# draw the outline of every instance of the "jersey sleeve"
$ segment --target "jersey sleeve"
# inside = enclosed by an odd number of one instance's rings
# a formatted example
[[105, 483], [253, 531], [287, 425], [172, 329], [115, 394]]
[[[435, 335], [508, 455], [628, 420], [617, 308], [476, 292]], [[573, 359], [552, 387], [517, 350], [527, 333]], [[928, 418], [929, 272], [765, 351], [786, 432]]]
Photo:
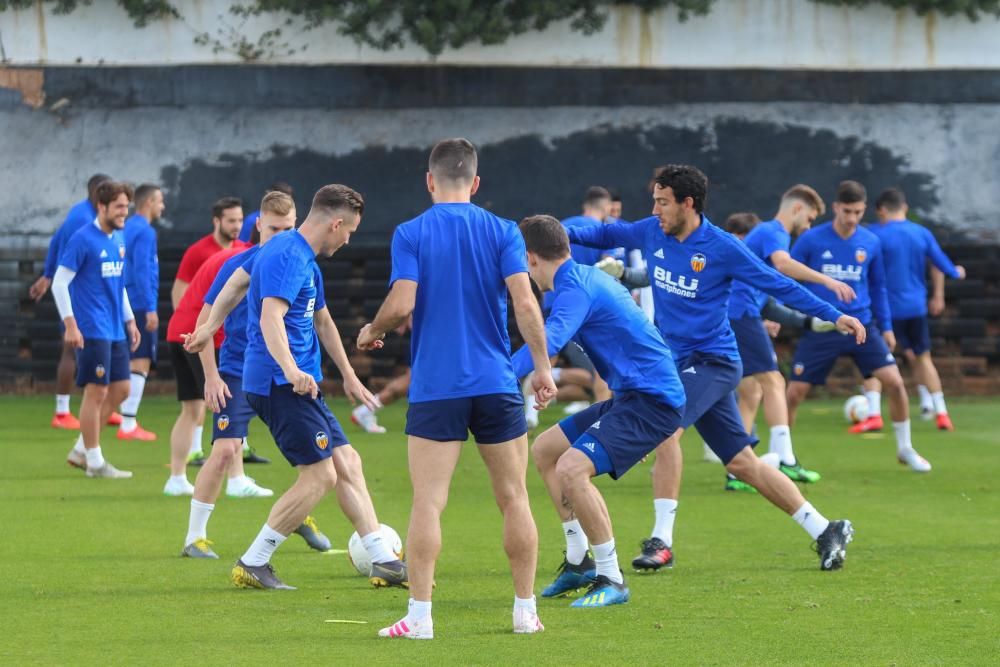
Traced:
[[46, 277], [53, 278], [58, 267], [63, 241], [63, 234], [64, 225], [59, 227], [51, 239], [48, 248], [46, 256], [43, 274]]
[[766, 233], [762, 233], [760, 241], [760, 256], [765, 259], [770, 259], [775, 252], [782, 251], [788, 252], [788, 241], [773, 229], [767, 228]]
[[260, 275], [260, 298], [276, 297], [284, 300], [290, 305], [294, 302], [300, 291], [306, 276], [305, 269], [297, 254], [289, 250], [263, 258], [255, 262], [254, 271]]
[[175, 279], [181, 280], [187, 283], [191, 283], [196, 273], [198, 268], [195, 264], [197, 261], [196, 256], [198, 253], [197, 244], [188, 248], [182, 257]]
[[884, 261], [881, 242], [876, 242], [871, 263], [868, 273], [868, 284], [872, 310], [880, 328], [883, 332], [892, 330], [892, 320], [885, 275]]
[[131, 269], [137, 276], [136, 284], [139, 288], [136, 301], [132, 306], [138, 310], [150, 312], [156, 310], [156, 293], [153, 289], [151, 280], [152, 274], [158, 275], [158, 268], [156, 264], [156, 243], [155, 232], [147, 226], [133, 241], [135, 245], [132, 255], [134, 264]]
[[567, 227], [567, 232], [570, 242], [587, 247], [603, 249], [610, 249], [620, 247], [636, 247], [643, 248], [645, 245], [644, 241], [645, 231], [651, 219], [647, 219], [635, 223], [619, 222], [607, 224]]
[[58, 266], [64, 266], [74, 272], [79, 272], [86, 258], [86, 244], [82, 235], [78, 236], [74, 234], [65, 244], [60, 253], [58, 261]]
[[316, 310], [319, 310], [326, 307], [324, 278], [322, 273], [317, 264], [314, 268], [314, 272], [317, 292], [316, 301], [314, 306]]
[[501, 249], [500, 259], [502, 276], [505, 279], [515, 274], [528, 272], [525, 242], [516, 224], [510, 224]]
[[[554, 356], [568, 343], [581, 327], [590, 311], [590, 299], [580, 287], [561, 291], [555, 295], [550, 313], [545, 322], [545, 328], [548, 356]], [[520, 378], [528, 374], [534, 368], [529, 348], [525, 344], [512, 357], [516, 377]]]
[[412, 241], [408, 236], [405, 226], [399, 226], [394, 233], [391, 248], [391, 255], [392, 269], [389, 284], [393, 284], [398, 280], [404, 279], [419, 282], [419, 268], [417, 250]]
[[217, 273], [204, 297], [204, 303], [208, 305], [213, 305], [230, 277], [240, 265], [237, 258], [230, 258], [221, 268], [219, 272]]
[[810, 263], [812, 246], [812, 237], [811, 232], [807, 231], [797, 239], [795, 243], [791, 248], [790, 254], [793, 259], [813, 269]]
[[938, 269], [951, 278], [958, 279], [959, 277], [957, 268], [948, 256], [944, 252], [931, 232], [925, 228], [921, 228], [926, 241], [927, 256], [934, 265]]

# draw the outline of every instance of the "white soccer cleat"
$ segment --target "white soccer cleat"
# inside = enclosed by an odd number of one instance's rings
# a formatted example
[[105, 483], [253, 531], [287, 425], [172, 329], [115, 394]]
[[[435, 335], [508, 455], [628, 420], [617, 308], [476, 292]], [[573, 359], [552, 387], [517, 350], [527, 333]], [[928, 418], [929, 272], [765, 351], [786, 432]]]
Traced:
[[177, 497], [178, 496], [192, 496], [194, 491], [194, 486], [189, 483], [187, 479], [179, 480], [169, 478], [163, 489], [164, 495]]
[[722, 464], [721, 460], [708, 445], [707, 443], [703, 443], [703, 455], [702, 460], [706, 462]]
[[909, 466], [913, 471], [922, 473], [929, 472], [932, 468], [931, 464], [925, 459], [917, 453], [915, 449], [911, 447], [898, 452], [897, 457], [900, 463]]
[[233, 483], [227, 481], [227, 486], [226, 493], [227, 497], [239, 498], [260, 497], [272, 497], [275, 493], [271, 490], [257, 485], [254, 479], [245, 476], [241, 481]]
[[378, 637], [393, 638], [420, 639], [433, 639], [433, 623], [430, 617], [420, 621], [415, 620], [405, 617], [393, 625], [379, 630]]
[[378, 424], [375, 414], [365, 405], [360, 405], [352, 411], [351, 418], [352, 422], [359, 426], [367, 433], [382, 434], [386, 433], [386, 429]]
[[73, 467], [85, 470], [87, 467], [85, 454], [77, 452], [75, 449], [70, 451], [67, 457], [67, 464]]
[[132, 472], [119, 470], [109, 462], [105, 461], [104, 465], [99, 468], [87, 468], [86, 473], [87, 477], [96, 478], [121, 479], [129, 479], [133, 476]]
[[591, 404], [586, 401], [573, 401], [565, 406], [563, 412], [567, 415], [574, 415], [588, 408]]
[[513, 611], [513, 632], [516, 634], [531, 634], [544, 631], [544, 626], [538, 617], [537, 613], [527, 609], [515, 607]]

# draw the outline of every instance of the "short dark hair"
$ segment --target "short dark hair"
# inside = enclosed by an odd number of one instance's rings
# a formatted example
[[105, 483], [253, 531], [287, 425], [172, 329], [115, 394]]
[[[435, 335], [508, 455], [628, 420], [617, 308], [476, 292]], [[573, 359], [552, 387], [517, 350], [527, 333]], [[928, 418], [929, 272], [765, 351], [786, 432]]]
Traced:
[[469, 140], [462, 138], [440, 140], [432, 149], [429, 159], [429, 170], [436, 179], [452, 183], [464, 183], [471, 182], [476, 176], [478, 164], [477, 152], [475, 147]]
[[552, 216], [543, 214], [526, 217], [519, 223], [519, 228], [524, 239], [527, 250], [534, 253], [547, 260], [553, 260], [562, 259], [570, 255], [570, 246], [568, 236], [561, 222]]
[[835, 197], [835, 201], [844, 204], [851, 204], [867, 201], [867, 193], [865, 188], [861, 183], [851, 180], [846, 180], [841, 182], [838, 186]]
[[242, 209], [242, 202], [239, 198], [231, 196], [227, 196], [221, 198], [214, 203], [212, 207], [212, 213], [213, 219], [217, 218], [221, 219], [225, 210], [238, 207]]
[[903, 208], [907, 203], [905, 195], [901, 189], [894, 187], [890, 187], [881, 192], [876, 201], [876, 209], [881, 209], [897, 211]]
[[622, 198], [620, 193], [617, 189], [613, 188], [607, 188], [612, 202], [622, 202]]
[[603, 200], [611, 200], [611, 194], [607, 189], [601, 186], [591, 186], [586, 191], [584, 196], [583, 205], [587, 207], [591, 207], [596, 205]]
[[787, 201], [792, 200], [801, 202], [816, 210], [818, 216], [825, 214], [825, 204], [821, 196], [817, 193], [815, 189], [805, 184], [797, 184], [788, 189], [782, 196], [782, 204]]
[[314, 196], [310, 216], [315, 211], [322, 211], [328, 213], [347, 210], [362, 216], [364, 210], [364, 200], [361, 194], [346, 185], [338, 184], [328, 184], [319, 189]]
[[137, 208], [145, 204], [147, 200], [151, 198], [155, 193], [161, 189], [158, 185], [147, 183], [142, 183], [135, 189], [134, 198], [134, 203]]
[[101, 173], [96, 173], [89, 178], [87, 183], [88, 199], [96, 206], [97, 202], [97, 198], [96, 194], [97, 188], [101, 183], [111, 181], [112, 179], [109, 175]]
[[724, 224], [724, 230], [732, 234], [742, 236], [748, 234], [756, 225], [760, 223], [760, 219], [754, 212], [738, 212], [730, 215], [726, 220]]
[[96, 189], [96, 198], [98, 203], [106, 206], [116, 199], [122, 194], [125, 194], [130, 202], [133, 201], [134, 191], [131, 185], [127, 183], [108, 180], [100, 183]]
[[290, 196], [294, 195], [293, 187], [284, 181], [275, 181], [269, 185], [265, 193], [274, 192], [280, 192]]
[[677, 202], [681, 202], [688, 197], [692, 198], [695, 211], [701, 213], [704, 209], [707, 196], [708, 179], [704, 173], [694, 166], [678, 164], [669, 164], [657, 169], [653, 181], [661, 188], [670, 187]]

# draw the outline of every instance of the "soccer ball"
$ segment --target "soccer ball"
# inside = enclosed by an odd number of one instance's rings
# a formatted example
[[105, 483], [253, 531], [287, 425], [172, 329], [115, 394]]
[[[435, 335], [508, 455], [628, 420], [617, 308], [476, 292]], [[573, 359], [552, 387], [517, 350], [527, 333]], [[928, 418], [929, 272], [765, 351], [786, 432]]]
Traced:
[[[355, 531], [351, 536], [348, 543], [348, 557], [355, 569], [364, 576], [369, 576], [372, 562], [359, 534]], [[380, 531], [388, 548], [402, 560], [403, 551], [402, 540], [396, 531], [391, 527], [385, 524], [381, 524]]]
[[844, 416], [848, 423], [855, 424], [860, 423], [869, 417], [869, 404], [867, 398], [862, 395], [854, 395], [847, 400], [844, 405]]

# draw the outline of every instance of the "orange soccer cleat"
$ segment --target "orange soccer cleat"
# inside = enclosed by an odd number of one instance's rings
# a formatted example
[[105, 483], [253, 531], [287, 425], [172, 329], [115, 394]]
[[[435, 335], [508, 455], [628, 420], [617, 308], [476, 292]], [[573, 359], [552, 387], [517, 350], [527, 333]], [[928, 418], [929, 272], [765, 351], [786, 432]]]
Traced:
[[52, 417], [51, 426], [56, 429], [77, 430], [80, 428], [80, 422], [73, 414], [68, 412], [66, 413], [57, 413]]
[[947, 413], [941, 413], [937, 415], [936, 419], [937, 429], [944, 431], [954, 431], [954, 427], [952, 421]]
[[135, 428], [130, 431], [124, 431], [119, 429], [117, 433], [117, 438], [120, 440], [157, 441], [157, 435], [144, 429], [137, 424]]
[[849, 428], [850, 433], [856, 434], [882, 430], [883, 426], [883, 418], [879, 415], [873, 415], [854, 425]]
[[109, 426], [120, 426], [122, 422], [122, 415], [117, 412], [112, 412], [109, 417], [106, 424]]

